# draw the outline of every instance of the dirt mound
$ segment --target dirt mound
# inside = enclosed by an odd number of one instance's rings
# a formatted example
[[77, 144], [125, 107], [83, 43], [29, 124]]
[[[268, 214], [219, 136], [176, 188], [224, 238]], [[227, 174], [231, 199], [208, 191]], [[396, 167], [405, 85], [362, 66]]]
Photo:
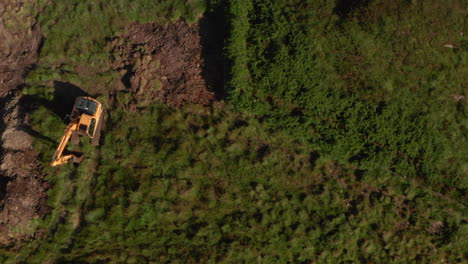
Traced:
[[36, 155], [32, 147], [32, 137], [23, 130], [27, 125], [27, 116], [20, 103], [20, 86], [29, 70], [36, 62], [38, 50], [41, 44], [42, 38], [35, 16], [30, 13], [37, 7], [35, 1], [6, 1], [0, 0], [0, 246], [21, 246], [19, 242], [34, 236], [30, 219], [44, 216], [48, 209], [46, 202], [46, 192], [47, 186]]
[[20, 104], [20, 96], [17, 90], [13, 89], [5, 96], [0, 97], [0, 131], [1, 135], [0, 146], [1, 161], [0, 166], [0, 246], [21, 246], [19, 242], [25, 240], [34, 236], [30, 220], [38, 217], [42, 217], [47, 213], [48, 209], [46, 202], [46, 190], [48, 186], [44, 179], [40, 164], [37, 159], [37, 154], [32, 147], [32, 137], [23, 130], [26, 125], [26, 117]]
[[215, 94], [208, 89], [208, 85], [203, 75], [202, 47], [200, 37], [200, 24], [188, 24], [182, 21], [171, 24], [164, 24], [148, 23], [142, 24], [134, 23], [129, 26], [127, 32], [111, 41], [111, 46], [113, 57], [113, 68], [119, 71], [122, 77], [121, 82], [116, 84], [115, 89], [129, 89], [135, 96], [135, 100], [140, 104], [150, 103], [154, 98], [159, 98], [162, 102], [174, 107], [180, 107], [185, 103], [192, 103], [206, 105], [215, 99]]

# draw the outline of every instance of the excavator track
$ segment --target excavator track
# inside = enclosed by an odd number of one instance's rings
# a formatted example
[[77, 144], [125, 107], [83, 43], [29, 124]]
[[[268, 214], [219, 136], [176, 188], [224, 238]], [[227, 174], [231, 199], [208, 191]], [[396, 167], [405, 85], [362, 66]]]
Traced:
[[99, 121], [96, 127], [94, 136], [91, 140], [91, 144], [94, 146], [99, 146], [100, 142], [100, 139], [102, 127], [103, 121], [104, 123], [105, 114], [104, 110], [103, 110], [99, 119]]
[[77, 145], [80, 143], [80, 136], [78, 132], [77, 131], [73, 131], [70, 139], [71, 143]]

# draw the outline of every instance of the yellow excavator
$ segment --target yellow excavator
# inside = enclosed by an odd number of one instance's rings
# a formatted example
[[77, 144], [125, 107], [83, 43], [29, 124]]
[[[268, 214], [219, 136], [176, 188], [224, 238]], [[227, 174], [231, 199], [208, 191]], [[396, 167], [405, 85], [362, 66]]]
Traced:
[[70, 121], [52, 158], [51, 166], [57, 166], [72, 161], [75, 163], [79, 163], [82, 158], [82, 154], [76, 152], [63, 155], [63, 153], [69, 140], [74, 144], [79, 144], [80, 139], [80, 135], [85, 135], [91, 138], [91, 143], [95, 146], [99, 145], [100, 133], [104, 115], [103, 105], [96, 100], [90, 97], [77, 97], [70, 116]]

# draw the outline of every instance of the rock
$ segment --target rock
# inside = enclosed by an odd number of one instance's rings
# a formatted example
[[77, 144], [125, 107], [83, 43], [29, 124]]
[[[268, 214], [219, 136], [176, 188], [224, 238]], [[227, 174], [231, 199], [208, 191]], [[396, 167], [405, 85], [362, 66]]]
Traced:
[[3, 146], [5, 149], [12, 150], [22, 150], [31, 148], [32, 144], [32, 139], [30, 135], [25, 132], [16, 130], [11, 128], [4, 132], [4, 133], [2, 137], [4, 144], [3, 142]]

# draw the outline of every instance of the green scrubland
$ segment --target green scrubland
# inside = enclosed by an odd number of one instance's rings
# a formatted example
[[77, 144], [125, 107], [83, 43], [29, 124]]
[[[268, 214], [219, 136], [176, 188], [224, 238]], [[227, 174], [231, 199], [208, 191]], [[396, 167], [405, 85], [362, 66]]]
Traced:
[[[39, 17], [47, 37], [36, 69], [29, 76], [23, 93], [36, 99], [31, 116], [32, 129], [47, 137], [58, 141], [65, 126], [61, 117], [54, 114], [51, 105], [54, 101], [53, 81], [65, 81], [77, 84], [99, 82], [105, 89], [117, 75], [104, 67], [99, 76], [83, 76], [73, 71], [79, 65], [107, 65], [109, 58], [106, 41], [120, 32], [128, 22], [173, 21], [181, 17], [195, 24], [203, 12], [213, 16], [225, 30], [224, 50], [224, 100], [207, 107], [188, 105], [180, 110], [155, 103], [131, 112], [128, 107], [132, 94], [119, 91], [113, 100], [103, 93], [95, 95], [106, 105], [108, 115], [101, 148], [94, 148], [85, 140], [81, 147], [87, 155], [79, 166], [67, 165], [51, 169], [48, 165], [56, 144], [42, 138], [36, 138], [35, 146], [43, 162], [51, 188], [48, 193], [52, 213], [35, 225], [45, 236], [29, 242], [19, 252], [1, 248], [0, 261], [8, 263], [179, 263], [462, 263], [466, 257], [466, 195], [468, 167], [466, 77], [468, 73], [465, 3], [461, 1], [385, 1], [381, 0], [351, 1], [255, 0], [220, 1], [59, 1], [46, 7]], [[91, 32], [86, 34], [81, 28], [90, 26]]]

